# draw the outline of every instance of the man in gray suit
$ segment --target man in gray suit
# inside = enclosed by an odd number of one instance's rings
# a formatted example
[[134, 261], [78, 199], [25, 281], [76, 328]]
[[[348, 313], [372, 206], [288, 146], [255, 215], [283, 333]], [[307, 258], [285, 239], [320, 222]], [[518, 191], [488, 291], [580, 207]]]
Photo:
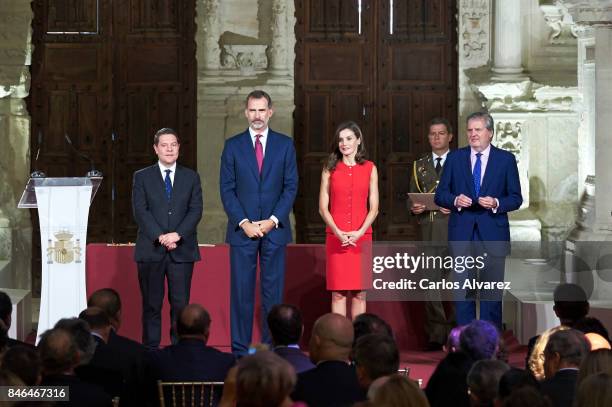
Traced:
[[[135, 251], [142, 302], [143, 313], [142, 317], [143, 343], [147, 348], [158, 349], [161, 338], [161, 312], [164, 296], [164, 284], [167, 277], [171, 310], [171, 319], [173, 327], [180, 309], [189, 303], [190, 287], [194, 261], [200, 260], [196, 230], [203, 211], [202, 191], [199, 176], [195, 171], [176, 164], [179, 154], [180, 142], [177, 132], [168, 128], [161, 128], [154, 136], [154, 149], [159, 159], [158, 163], [135, 172], [133, 178], [132, 201], [135, 221], [139, 225]], [[175, 334], [171, 331], [173, 343], [177, 341]]]

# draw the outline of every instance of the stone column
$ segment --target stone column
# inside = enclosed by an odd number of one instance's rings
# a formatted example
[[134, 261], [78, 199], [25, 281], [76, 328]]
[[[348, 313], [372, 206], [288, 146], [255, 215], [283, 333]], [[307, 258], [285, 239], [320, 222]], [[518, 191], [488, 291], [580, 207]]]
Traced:
[[287, 55], [286, 43], [287, 45], [287, 6], [285, 0], [273, 0], [272, 5], [272, 27], [271, 25], [272, 35], [271, 44], [269, 49], [270, 61], [269, 69], [273, 76], [284, 76], [288, 75]]
[[495, 3], [494, 51], [493, 66], [492, 70], [503, 80], [507, 80], [514, 76], [518, 77], [523, 71], [522, 62], [521, 18], [520, 1], [512, 0], [496, 0]]
[[199, 37], [202, 38], [204, 47], [198, 50], [202, 53], [203, 71], [206, 74], [213, 74], [220, 70], [220, 55], [219, 40], [221, 29], [221, 22], [219, 0], [203, 0], [197, 13], [202, 16], [200, 21], [202, 25], [203, 35]]

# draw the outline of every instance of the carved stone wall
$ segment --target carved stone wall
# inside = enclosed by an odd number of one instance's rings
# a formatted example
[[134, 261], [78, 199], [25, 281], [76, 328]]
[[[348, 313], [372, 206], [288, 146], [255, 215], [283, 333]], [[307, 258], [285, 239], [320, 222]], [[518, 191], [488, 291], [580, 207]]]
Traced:
[[0, 287], [30, 289], [31, 235], [31, 226], [29, 212], [16, 207], [29, 173], [30, 120], [24, 100], [28, 95], [30, 83], [29, 70], [31, 51], [31, 29], [32, 13], [29, 1], [17, 0], [3, 0], [0, 5], [0, 137], [2, 144], [0, 151]]
[[196, 35], [198, 67], [198, 170], [202, 178], [204, 193], [204, 216], [198, 230], [200, 242], [217, 243], [224, 241], [227, 218], [221, 203], [219, 193], [219, 161], [225, 140], [248, 127], [244, 114], [244, 99], [249, 92], [255, 89], [262, 89], [271, 94], [274, 106], [274, 114], [269, 126], [291, 136], [293, 129], [294, 92], [293, 69], [295, 38], [294, 34], [295, 14], [293, 1], [279, 0], [263, 0], [256, 2], [245, 0], [197, 0], [198, 31]]

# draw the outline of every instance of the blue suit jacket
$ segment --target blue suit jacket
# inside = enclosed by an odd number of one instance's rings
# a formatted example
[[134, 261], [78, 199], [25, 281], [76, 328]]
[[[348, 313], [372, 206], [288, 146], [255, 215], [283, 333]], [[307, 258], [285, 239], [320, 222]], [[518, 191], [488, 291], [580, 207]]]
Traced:
[[227, 140], [221, 157], [220, 180], [220, 189], [221, 197], [228, 219], [226, 242], [235, 245], [245, 245], [251, 241], [239, 226], [239, 222], [245, 218], [254, 221], [268, 219], [273, 215], [279, 220], [279, 226], [265, 237], [275, 244], [282, 245], [289, 243], [292, 239], [289, 217], [297, 191], [298, 179], [295, 150], [292, 138], [270, 130], [268, 133], [261, 177], [259, 173], [251, 137], [248, 130]]
[[[482, 207], [478, 204], [473, 182], [470, 158], [471, 150], [469, 146], [450, 152], [445, 163], [443, 173], [435, 195], [435, 201], [437, 205], [451, 209], [448, 230], [448, 241], [471, 241], [475, 224], [483, 241], [510, 241], [509, 225], [507, 213], [519, 208], [523, 202], [516, 160], [513, 154], [492, 146], [480, 191], [480, 197], [490, 196], [498, 199], [499, 203], [496, 213]], [[464, 194], [472, 199], [473, 203], [471, 207], [459, 211], [454, 205], [455, 198], [460, 194]]]

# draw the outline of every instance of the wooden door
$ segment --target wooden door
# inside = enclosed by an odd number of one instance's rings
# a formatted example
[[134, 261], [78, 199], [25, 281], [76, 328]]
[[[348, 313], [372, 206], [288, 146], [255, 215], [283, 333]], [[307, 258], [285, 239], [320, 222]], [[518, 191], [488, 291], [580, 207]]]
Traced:
[[[32, 84], [28, 105], [32, 119], [31, 130], [32, 167], [42, 170], [50, 177], [84, 176], [91, 166], [66, 143], [65, 135], [69, 136], [78, 151], [90, 157], [98, 169], [104, 173], [104, 180], [90, 210], [87, 242], [124, 242], [135, 241], [136, 230], [131, 211], [131, 178], [133, 171], [156, 162], [151, 142], [155, 130], [161, 127], [173, 127], [180, 133], [182, 144], [180, 163], [194, 168], [196, 163], [195, 48], [195, 0], [176, 2], [168, 0], [34, 0]], [[33, 293], [38, 296], [40, 286], [40, 238], [36, 211], [32, 211], [33, 227]], [[38, 162], [33, 161], [41, 138], [43, 142]]]
[[417, 235], [414, 221], [407, 211], [406, 194], [408, 190], [411, 162], [429, 150], [426, 123], [435, 116], [444, 116], [455, 124], [457, 112], [456, 0], [407, 0], [403, 1], [379, 0], [296, 0], [296, 106], [294, 135], [299, 158], [300, 183], [295, 208], [298, 242], [322, 242], [324, 238], [324, 225], [318, 213], [318, 195], [322, 162], [327, 155], [335, 128], [342, 120], [353, 119], [362, 127], [370, 159], [377, 165], [379, 171], [380, 213], [374, 227], [376, 240], [414, 240]]

